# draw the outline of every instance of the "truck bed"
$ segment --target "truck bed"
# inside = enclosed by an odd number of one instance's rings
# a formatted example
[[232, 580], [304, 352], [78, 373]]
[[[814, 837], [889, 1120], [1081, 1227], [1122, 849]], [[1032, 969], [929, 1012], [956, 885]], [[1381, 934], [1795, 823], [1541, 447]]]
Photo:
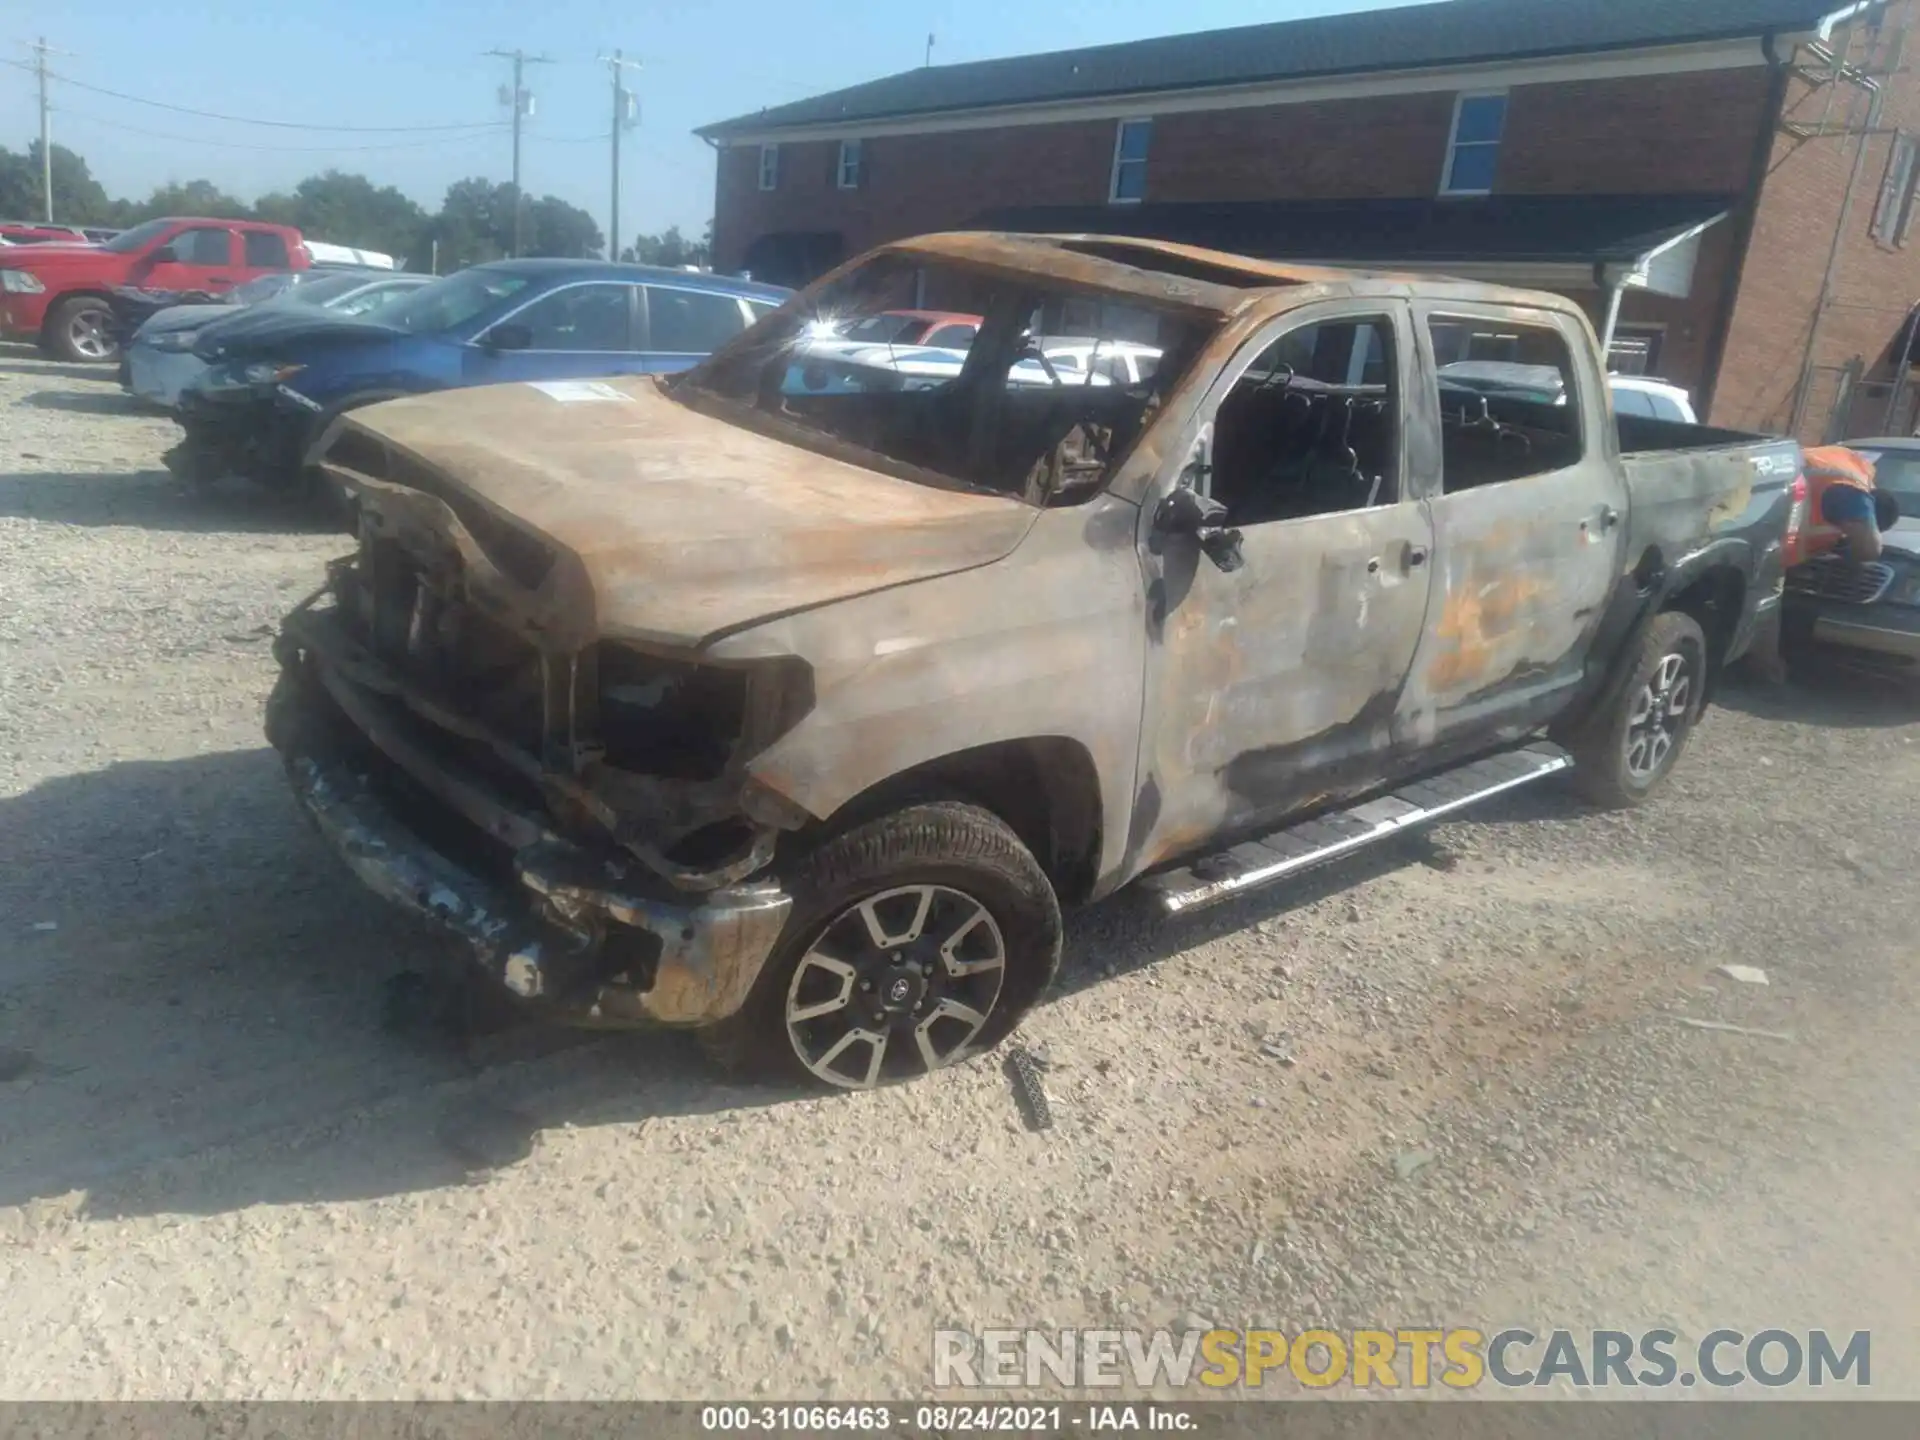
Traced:
[[[1712, 549], [1738, 555], [1760, 609], [1776, 605], [1784, 576], [1782, 549], [1794, 482], [1802, 473], [1802, 452], [1797, 442], [1702, 426], [1631, 416], [1617, 418], [1622, 464], [1629, 490], [1627, 555], [1652, 555], [1668, 569], [1679, 569]], [[1736, 635], [1730, 647], [1730, 658], [1744, 648], [1745, 635]]]

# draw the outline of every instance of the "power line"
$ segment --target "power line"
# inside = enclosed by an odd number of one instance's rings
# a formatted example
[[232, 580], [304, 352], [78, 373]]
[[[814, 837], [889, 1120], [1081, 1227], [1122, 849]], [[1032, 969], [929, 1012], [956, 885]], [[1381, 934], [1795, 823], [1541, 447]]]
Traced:
[[[312, 124], [244, 117], [212, 112], [139, 97], [74, 79], [67, 75], [48, 72], [49, 76], [75, 88], [127, 102], [200, 118], [266, 127], [324, 132], [376, 134], [480, 131], [496, 127], [500, 122], [472, 122], [449, 125], [370, 126]], [[37, 73], [39, 66], [18, 61], [6, 60], [0, 62], [31, 73]]]
[[469, 140], [492, 139], [497, 132], [507, 128], [504, 122], [496, 122], [491, 131], [421, 140], [388, 142], [366, 145], [321, 145], [317, 146], [283, 145], [228, 141], [153, 132], [143, 127], [124, 124], [63, 107], [60, 113], [68, 118], [119, 131], [183, 144], [279, 153], [329, 154], [426, 148], [456, 144]]

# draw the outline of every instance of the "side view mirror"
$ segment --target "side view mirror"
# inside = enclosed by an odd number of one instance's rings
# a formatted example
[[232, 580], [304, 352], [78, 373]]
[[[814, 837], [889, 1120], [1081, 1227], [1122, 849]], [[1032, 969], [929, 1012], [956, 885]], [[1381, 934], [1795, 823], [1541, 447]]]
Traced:
[[518, 324], [502, 324], [494, 327], [487, 332], [483, 342], [487, 349], [498, 351], [531, 349], [533, 336], [529, 327]]
[[1205, 555], [1224, 573], [1232, 573], [1244, 565], [1242, 531], [1222, 525], [1227, 516], [1226, 507], [1182, 484], [1174, 489], [1160, 504], [1155, 514], [1155, 527], [1164, 533], [1192, 536]]
[[149, 253], [149, 263], [177, 263], [180, 259], [179, 252], [170, 242], [159, 247]]

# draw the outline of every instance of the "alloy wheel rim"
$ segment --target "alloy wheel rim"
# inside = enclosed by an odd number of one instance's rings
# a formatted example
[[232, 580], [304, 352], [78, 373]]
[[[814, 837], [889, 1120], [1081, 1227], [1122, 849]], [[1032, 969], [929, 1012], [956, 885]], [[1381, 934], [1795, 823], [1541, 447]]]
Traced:
[[1670, 760], [1687, 723], [1691, 705], [1693, 678], [1687, 656], [1677, 652], [1665, 655], [1638, 694], [1629, 713], [1625, 745], [1626, 768], [1634, 778], [1645, 781], [1655, 777]]
[[819, 930], [795, 968], [785, 999], [785, 1026], [794, 1053], [814, 1076], [838, 1088], [863, 1089], [941, 1069], [966, 1057], [999, 1001], [1008, 958], [1002, 930], [984, 902], [945, 884], [917, 884], [882, 891], [849, 905]]
[[106, 331], [106, 313], [85, 308], [77, 313], [69, 320], [68, 335], [74, 349], [80, 354], [90, 359], [98, 360], [110, 358], [115, 348]]

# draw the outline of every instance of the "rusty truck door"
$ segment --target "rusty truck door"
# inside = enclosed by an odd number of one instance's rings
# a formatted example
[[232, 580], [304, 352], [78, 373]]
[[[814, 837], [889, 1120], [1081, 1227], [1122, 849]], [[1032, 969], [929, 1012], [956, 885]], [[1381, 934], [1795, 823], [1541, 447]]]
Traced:
[[[1301, 307], [1254, 334], [1217, 376], [1183, 445], [1144, 499], [1140, 545], [1148, 586], [1149, 644], [1139, 774], [1129, 856], [1135, 873], [1229, 832], [1377, 783], [1390, 763], [1392, 724], [1427, 614], [1431, 521], [1406, 486], [1405, 398], [1415, 370], [1409, 309], [1403, 301], [1375, 299]], [[1224, 568], [1192, 535], [1170, 527], [1168, 497], [1182, 487], [1226, 507], [1208, 539], [1219, 549], [1219, 528], [1239, 531], [1238, 568]]]
[[1556, 311], [1433, 301], [1412, 306], [1426, 401], [1438, 403], [1440, 445], [1416, 457], [1414, 481], [1430, 499], [1435, 549], [1431, 617], [1410, 677], [1396, 737], [1404, 747], [1439, 756], [1527, 734], [1553, 716], [1581, 683], [1591, 643], [1620, 572], [1627, 500], [1607, 390], [1594, 360], [1594, 340], [1573, 317]]

